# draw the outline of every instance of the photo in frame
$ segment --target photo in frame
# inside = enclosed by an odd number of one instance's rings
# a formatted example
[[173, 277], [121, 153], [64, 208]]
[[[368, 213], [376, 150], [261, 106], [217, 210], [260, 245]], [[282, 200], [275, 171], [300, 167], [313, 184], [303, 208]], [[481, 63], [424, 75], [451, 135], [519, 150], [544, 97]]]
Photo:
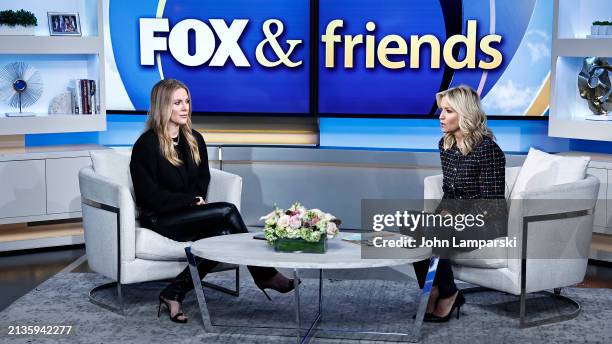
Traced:
[[67, 35], [82, 36], [81, 27], [78, 12], [48, 12], [48, 17], [49, 29], [50, 35]]

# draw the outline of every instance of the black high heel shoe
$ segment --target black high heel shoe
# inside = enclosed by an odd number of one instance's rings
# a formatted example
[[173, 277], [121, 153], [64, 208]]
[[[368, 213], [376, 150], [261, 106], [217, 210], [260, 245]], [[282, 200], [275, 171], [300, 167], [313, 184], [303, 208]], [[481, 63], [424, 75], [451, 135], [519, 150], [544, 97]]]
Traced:
[[[276, 283], [270, 282], [277, 275], [268, 280], [263, 282], [255, 281], [256, 286], [262, 291], [269, 301], [271, 301], [271, 297], [268, 294], [265, 289], [271, 289], [283, 294], [292, 291], [295, 287], [295, 283], [293, 279], [289, 279], [288, 285], [282, 286]], [[299, 280], [298, 283], [302, 283]]]
[[[171, 314], [169, 301], [174, 301], [172, 300], [167, 300], [160, 295], [159, 298], [158, 314], [157, 315], [159, 319], [161, 312], [161, 308], [162, 302], [168, 309], [169, 314], [171, 321], [172, 321], [176, 323], [187, 323], [188, 319], [189, 318], [186, 318], [183, 312], [179, 312], [173, 316]], [[182, 316], [185, 318], [180, 319], [178, 318]]]
[[[433, 315], [434, 317], [433, 313], [426, 312], [424, 315], [424, 322], [425, 320], [426, 319], [431, 318]], [[416, 314], [413, 314], [412, 319], [416, 319]]]
[[457, 314], [456, 316], [458, 320], [460, 316], [460, 309], [465, 303], [465, 299], [462, 292], [459, 290], [454, 302], [449, 312], [446, 316], [442, 317], [431, 314], [428, 318], [427, 315], [424, 319], [425, 322], [431, 322], [440, 323], [449, 321], [455, 308], [457, 309]]

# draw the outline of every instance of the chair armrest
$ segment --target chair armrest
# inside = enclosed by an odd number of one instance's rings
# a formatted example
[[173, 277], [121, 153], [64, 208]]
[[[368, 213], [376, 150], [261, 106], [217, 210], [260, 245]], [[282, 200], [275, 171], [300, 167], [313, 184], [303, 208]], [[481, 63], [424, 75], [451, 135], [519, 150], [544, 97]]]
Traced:
[[569, 213], [585, 210], [590, 210], [594, 209], [597, 197], [599, 186], [599, 179], [588, 174], [586, 178], [575, 182], [528, 190], [519, 193], [517, 199], [510, 200], [513, 202], [522, 202], [522, 209], [523, 216], [536, 216]]
[[442, 188], [443, 175], [441, 174], [425, 177], [424, 180], [424, 211], [429, 212], [434, 212], [436, 208], [439, 204], [439, 200], [441, 200], [444, 194]]
[[112, 181], [111, 179], [94, 172], [91, 166], [82, 168], [79, 172], [79, 186], [82, 197], [88, 200], [120, 209], [120, 201], [122, 194], [126, 192], [131, 195], [128, 189]]
[[424, 199], [442, 199], [443, 195], [442, 187], [443, 175], [439, 174], [430, 176], [424, 178]]
[[[121, 252], [121, 262], [127, 262], [135, 259], [135, 205], [131, 194], [128, 188], [118, 184], [94, 171], [90, 165], [79, 170], [79, 186], [82, 199], [119, 209]], [[85, 241], [89, 264], [93, 270], [111, 278], [116, 278], [116, 263], [117, 249], [117, 215], [111, 210], [100, 209], [94, 205], [89, 205], [87, 201], [82, 201], [83, 224], [85, 232]]]
[[238, 175], [212, 168], [210, 168], [211, 178], [208, 190], [207, 199], [208, 202], [228, 202], [234, 204], [240, 211], [242, 187], [242, 178]]

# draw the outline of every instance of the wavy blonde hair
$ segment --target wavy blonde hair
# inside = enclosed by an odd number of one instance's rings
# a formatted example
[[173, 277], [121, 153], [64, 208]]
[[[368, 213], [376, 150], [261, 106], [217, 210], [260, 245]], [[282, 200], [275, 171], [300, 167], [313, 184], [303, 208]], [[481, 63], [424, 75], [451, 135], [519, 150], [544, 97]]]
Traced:
[[469, 154], [486, 136], [494, 140], [495, 138], [492, 132], [487, 126], [486, 114], [484, 113], [478, 93], [470, 87], [465, 85], [461, 85], [438, 93], [436, 95], [436, 101], [439, 108], [442, 100], [445, 96], [449, 104], [459, 115], [459, 129], [463, 135], [463, 140], [458, 145], [455, 136], [451, 133], [445, 133], [443, 140], [443, 147], [446, 151], [451, 148], [456, 144], [463, 155]]
[[[180, 166], [182, 162], [174, 148], [172, 139], [167, 129], [167, 125], [170, 120], [172, 109], [173, 95], [176, 90], [183, 89], [187, 92], [189, 99], [191, 99], [190, 93], [185, 84], [178, 80], [172, 79], [164, 79], [155, 84], [151, 92], [150, 107], [146, 124], [146, 129], [152, 129], [157, 135], [160, 145], [160, 150], [163, 156], [174, 166]], [[182, 133], [190, 149], [192, 158], [196, 165], [200, 164], [201, 160], [197, 141], [192, 132], [192, 124], [191, 119], [192, 107], [190, 103], [189, 110], [189, 116], [186, 124], [180, 126], [180, 133]]]

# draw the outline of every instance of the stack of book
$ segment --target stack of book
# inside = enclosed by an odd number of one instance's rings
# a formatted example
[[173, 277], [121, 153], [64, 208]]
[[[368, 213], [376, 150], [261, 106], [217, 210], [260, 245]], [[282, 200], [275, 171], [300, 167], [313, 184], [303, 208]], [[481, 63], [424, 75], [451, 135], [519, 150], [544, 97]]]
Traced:
[[100, 114], [99, 103], [99, 94], [95, 80], [79, 79], [74, 80], [74, 86], [72, 90], [73, 98], [73, 114]]

